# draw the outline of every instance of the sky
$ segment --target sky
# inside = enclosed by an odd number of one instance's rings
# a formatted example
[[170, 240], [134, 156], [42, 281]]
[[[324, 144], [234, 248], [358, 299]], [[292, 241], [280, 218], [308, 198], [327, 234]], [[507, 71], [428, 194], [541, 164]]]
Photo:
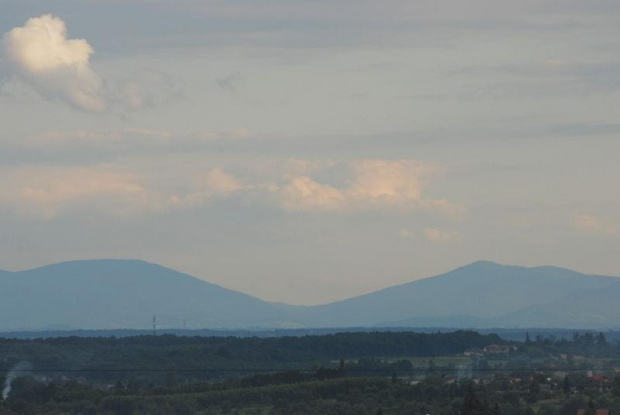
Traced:
[[620, 104], [620, 3], [616, 0], [439, 0], [285, 0], [2, 0], [0, 14], [0, 269], [21, 270], [72, 259], [129, 258], [154, 262], [266, 300], [294, 304], [321, 304], [441, 273], [480, 259], [527, 266], [556, 265], [591, 274], [620, 275]]

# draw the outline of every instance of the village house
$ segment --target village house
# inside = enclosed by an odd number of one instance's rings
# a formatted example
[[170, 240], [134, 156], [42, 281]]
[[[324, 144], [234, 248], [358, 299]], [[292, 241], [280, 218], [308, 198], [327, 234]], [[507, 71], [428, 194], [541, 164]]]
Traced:
[[486, 354], [506, 355], [510, 353], [510, 347], [508, 346], [500, 345], [496, 344], [492, 344], [487, 346], [483, 349]]
[[464, 356], [469, 357], [480, 357], [484, 356], [484, 350], [480, 348], [470, 348], [466, 350], [465, 349]]

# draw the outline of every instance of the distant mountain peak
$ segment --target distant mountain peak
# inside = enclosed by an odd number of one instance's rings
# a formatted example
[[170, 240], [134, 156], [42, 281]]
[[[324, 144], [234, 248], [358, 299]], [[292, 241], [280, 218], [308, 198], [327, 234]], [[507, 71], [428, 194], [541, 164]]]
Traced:
[[0, 330], [38, 329], [53, 326], [63, 326], [77, 328], [122, 328], [149, 327], [152, 315], [157, 315], [158, 327], [169, 328], [192, 327], [196, 328], [270, 326], [281, 320], [284, 311], [255, 297], [219, 286], [175, 270], [141, 260], [123, 259], [97, 259], [68, 261], [13, 273], [3, 274], [0, 280]]
[[329, 304], [306, 307], [269, 303], [248, 295], [221, 287], [160, 265], [133, 259], [95, 259], [70, 261], [18, 272], [0, 272], [0, 330], [27, 328], [34, 329], [57, 325], [79, 328], [121, 328], [150, 327], [152, 315], [157, 315], [158, 326], [179, 328], [179, 324], [195, 328], [231, 328], [296, 326], [315, 327], [367, 327], [379, 324], [415, 325], [419, 327], [503, 327], [544, 325], [550, 327], [616, 327], [620, 317], [620, 307], [614, 300], [620, 294], [620, 279], [588, 275], [561, 268], [548, 266], [526, 267], [480, 260], [443, 274], [418, 280]]
[[70, 266], [100, 264], [138, 265], [149, 266], [159, 266], [159, 265], [139, 259], [129, 259], [107, 258], [97, 258], [93, 259], [88, 259], [72, 260], [64, 261], [53, 264], [47, 266]]
[[497, 263], [492, 261], [484, 260], [478, 260], [462, 267], [460, 268], [487, 268], [485, 269], [492, 268], [500, 268], [507, 267], [510, 265], [505, 265]]
[[561, 267], [546, 265], [528, 266], [503, 264], [486, 260], [480, 260], [456, 269], [455, 271], [460, 270], [475, 270], [488, 271], [497, 270], [497, 271], [509, 269], [518, 270], [532, 270], [545, 271], [564, 272], [572, 274], [576, 274], [585, 275], [576, 271]]
[[142, 266], [159, 266], [159, 265], [138, 259], [125, 259], [103, 258], [97, 259], [89, 259], [69, 260], [35, 267], [23, 270], [24, 271], [31, 271], [40, 269], [59, 268], [68, 268], [91, 267], [94, 265], [123, 266], [127, 265]]

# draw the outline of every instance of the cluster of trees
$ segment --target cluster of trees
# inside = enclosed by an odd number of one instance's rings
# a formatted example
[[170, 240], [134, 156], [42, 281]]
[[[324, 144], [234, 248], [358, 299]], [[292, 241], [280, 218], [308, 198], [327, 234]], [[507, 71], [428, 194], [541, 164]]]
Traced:
[[[331, 367], [340, 359], [356, 359], [375, 356], [388, 357], [403, 357], [453, 355], [472, 347], [482, 347], [487, 344], [501, 342], [500, 338], [495, 335], [483, 335], [469, 330], [448, 333], [375, 332], [371, 333], [345, 333], [315, 336], [266, 338], [206, 337], [182, 337], [170, 335], [115, 338], [86, 338], [74, 337], [24, 340], [12, 339], [0, 339], [0, 372], [6, 372], [19, 362], [28, 361], [34, 370], [54, 376], [76, 377], [76, 373], [87, 379], [109, 383], [118, 379], [125, 381], [131, 379], [143, 382], [157, 382], [161, 377], [161, 372], [172, 371], [182, 378], [214, 379], [231, 375], [248, 375], [260, 370], [281, 371], [296, 369], [314, 370], [320, 367]], [[358, 364], [359, 369], [375, 368], [377, 361]], [[385, 369], [398, 369], [388, 365]]]
[[531, 358], [546, 356], [550, 354], [556, 355], [563, 354], [569, 356], [602, 357], [620, 357], [620, 349], [617, 343], [609, 343], [604, 333], [597, 333], [587, 332], [583, 333], [575, 332], [571, 339], [559, 338], [552, 336], [546, 337], [538, 334], [533, 340], [527, 333], [525, 340], [519, 349], [521, 353]]

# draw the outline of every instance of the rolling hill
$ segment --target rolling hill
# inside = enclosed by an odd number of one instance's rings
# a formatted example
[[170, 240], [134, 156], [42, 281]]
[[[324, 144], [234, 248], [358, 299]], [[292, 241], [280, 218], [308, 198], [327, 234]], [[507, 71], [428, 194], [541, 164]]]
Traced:
[[[519, 313], [554, 303], [554, 311], [574, 309], [575, 300], [585, 292], [602, 291], [620, 281], [614, 277], [588, 276], [566, 269], [554, 267], [540, 267], [530, 268], [502, 265], [485, 261], [479, 261], [438, 276], [423, 279], [342, 301], [313, 308], [309, 324], [323, 324], [329, 322], [340, 326], [373, 325], [393, 326], [434, 327], [537, 327], [541, 321], [534, 311], [521, 317]], [[546, 320], [546, 327], [565, 327], [568, 322], [564, 314]], [[589, 323], [590, 319], [584, 319], [583, 324]], [[609, 324], [617, 324], [610, 319]]]
[[535, 327], [551, 327], [605, 329], [620, 327], [620, 307], [617, 302], [620, 297], [620, 281], [615, 281], [611, 284], [597, 288], [584, 290], [546, 303], [534, 305], [502, 316], [495, 321], [495, 326], [513, 327], [518, 326], [525, 327], [525, 323], [529, 321], [535, 321]]
[[0, 271], [0, 330], [85, 329], [146, 329], [150, 327], [152, 315], [157, 315], [159, 327], [176, 328], [220, 328], [345, 327], [440, 327], [463, 328], [517, 327], [594, 328], [599, 329], [620, 327], [620, 307], [616, 300], [620, 294], [620, 279], [606, 276], [591, 276], [556, 267], [525, 268], [480, 261], [438, 276], [422, 279], [357, 297], [320, 306], [306, 307], [270, 303], [248, 295], [221, 287], [161, 266], [134, 260], [94, 260], [67, 262], [19, 272]]
[[181, 327], [189, 321], [190, 326], [243, 328], [247, 327], [280, 324], [280, 310], [272, 305], [254, 297], [224, 288], [167, 268], [141, 261], [125, 260], [95, 260], [66, 262], [26, 271], [0, 274], [0, 330], [20, 330], [50, 328], [150, 328], [152, 315], [159, 315], [162, 325]]

